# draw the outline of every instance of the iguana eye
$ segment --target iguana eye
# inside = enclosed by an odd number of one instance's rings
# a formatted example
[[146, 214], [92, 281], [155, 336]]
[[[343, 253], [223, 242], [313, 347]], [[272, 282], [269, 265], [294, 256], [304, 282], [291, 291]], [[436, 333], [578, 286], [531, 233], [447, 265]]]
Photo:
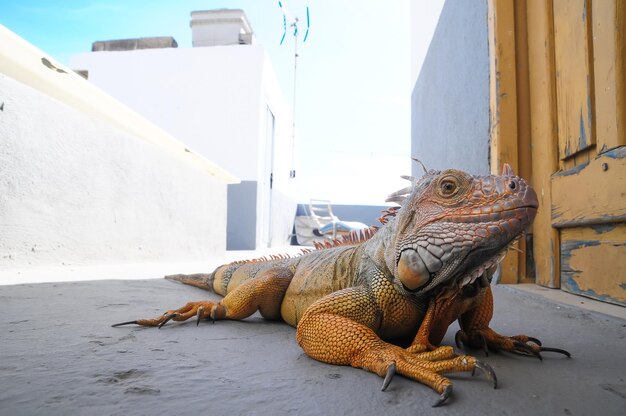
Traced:
[[440, 188], [442, 196], [451, 196], [455, 194], [458, 188], [457, 182], [450, 178], [445, 178], [447, 179], [442, 180], [440, 184]]

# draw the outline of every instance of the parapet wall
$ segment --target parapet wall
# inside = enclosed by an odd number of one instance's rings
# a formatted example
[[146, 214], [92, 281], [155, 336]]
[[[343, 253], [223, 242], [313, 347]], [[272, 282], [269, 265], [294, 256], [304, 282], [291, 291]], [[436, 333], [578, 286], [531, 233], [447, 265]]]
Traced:
[[224, 181], [172, 156], [168, 152], [94, 117], [87, 115], [0, 73], [0, 87], [3, 109], [0, 113], [0, 271], [28, 267], [155, 262], [200, 261], [224, 254], [226, 242], [226, 185]]
[[[43, 270], [41, 281], [51, 280], [44, 270], [57, 269], [52, 274], [62, 274], [66, 266], [98, 266], [97, 270], [148, 264], [161, 269], [163, 264], [205, 264], [225, 255], [227, 185], [239, 182], [237, 178], [145, 119], [7, 29], [0, 25], [0, 272], [0, 283], [28, 281], [24, 276], [35, 270]], [[74, 278], [80, 280], [94, 277], [80, 275]]]

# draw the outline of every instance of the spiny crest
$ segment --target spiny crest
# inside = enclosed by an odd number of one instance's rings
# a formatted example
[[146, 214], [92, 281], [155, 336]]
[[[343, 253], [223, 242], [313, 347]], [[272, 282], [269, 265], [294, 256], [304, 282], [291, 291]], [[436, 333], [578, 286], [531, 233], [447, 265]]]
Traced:
[[434, 170], [428, 170], [425, 166], [419, 159], [412, 157], [411, 159], [419, 164], [422, 168], [424, 172], [423, 176], [419, 178], [412, 176], [402, 175], [401, 178], [409, 181], [411, 185], [393, 193], [388, 196], [385, 202], [393, 202], [398, 204], [402, 206], [405, 202], [409, 195], [413, 192], [415, 188], [422, 186], [425, 182], [425, 178], [432, 176], [438, 172]]
[[253, 263], [264, 262], [276, 260], [283, 260], [297, 257], [302, 255], [307, 254], [313, 251], [312, 249], [302, 248], [300, 253], [293, 255], [288, 254], [284, 253], [280, 254], [271, 254], [257, 258], [253, 259], [238, 260], [228, 263], [228, 265], [237, 265]]
[[[362, 230], [353, 230], [348, 234], [343, 236], [341, 239], [327, 240], [323, 242], [314, 242], [315, 248], [319, 250], [340, 246], [354, 245], [362, 243], [372, 238], [379, 229], [380, 227], [374, 225]], [[383, 225], [387, 224], [391, 218], [395, 217], [401, 207], [397, 206], [393, 206], [381, 211], [382, 215], [377, 220]]]
[[382, 212], [383, 214], [377, 220], [383, 225], [387, 223], [390, 219], [391, 218], [395, 217], [400, 207], [394, 206], [395, 207], [390, 207]]
[[[357, 245], [371, 239], [378, 230], [378, 226], [373, 225], [368, 228], [360, 230], [354, 230], [338, 239], [326, 240], [322, 242], [314, 241], [315, 250], [321, 250], [341, 246]], [[417, 178], [412, 176], [402, 175], [401, 177], [411, 182], [411, 185], [389, 195], [385, 202], [395, 202], [401, 206], [394, 206], [382, 211], [382, 215], [377, 220], [383, 225], [387, 224], [391, 218], [395, 217], [408, 196], [412, 192], [415, 187], [419, 185], [423, 178]], [[249, 260], [240, 260], [229, 263], [229, 265], [235, 265], [288, 259], [311, 253], [314, 250], [308, 249], [302, 249], [300, 253], [294, 256], [287, 254], [271, 255]], [[424, 164], [416, 158], [411, 159], [420, 164], [424, 171], [424, 174], [427, 175], [435, 172], [427, 170]]]
[[368, 240], [376, 233], [379, 228], [378, 226], [370, 226], [369, 228], [358, 230], [352, 230], [349, 234], [345, 235], [340, 239], [326, 240], [323, 242], [319, 242], [315, 241], [314, 244], [315, 248], [318, 250], [341, 246], [346, 246], [359, 244], [364, 242]]

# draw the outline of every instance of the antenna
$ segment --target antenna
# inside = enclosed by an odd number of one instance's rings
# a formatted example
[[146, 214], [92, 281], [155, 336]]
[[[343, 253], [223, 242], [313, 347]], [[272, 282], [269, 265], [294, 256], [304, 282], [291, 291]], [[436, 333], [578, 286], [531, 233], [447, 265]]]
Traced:
[[[290, 177], [295, 179], [295, 172], [294, 163], [296, 124], [296, 103], [297, 59], [299, 56], [297, 52], [298, 44], [298, 34], [299, 36], [298, 26], [300, 19], [296, 16], [292, 15], [282, 1], [278, 2], [283, 14], [283, 25], [284, 31], [280, 43], [281, 46], [287, 34], [287, 21], [289, 21], [289, 27], [293, 28], [294, 44], [294, 72], [293, 83], [292, 118], [293, 116], [292, 125], [292, 168], [290, 172]], [[303, 39], [303, 43], [307, 41], [310, 25], [310, 20], [309, 9], [307, 5], [306, 10], [306, 31]]]

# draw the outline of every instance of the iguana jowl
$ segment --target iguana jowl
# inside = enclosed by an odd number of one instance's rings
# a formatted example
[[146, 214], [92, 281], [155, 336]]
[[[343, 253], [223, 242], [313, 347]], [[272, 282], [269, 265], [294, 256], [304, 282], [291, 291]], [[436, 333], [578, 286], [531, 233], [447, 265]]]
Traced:
[[[316, 250], [297, 257], [222, 265], [210, 274], [168, 276], [168, 278], [213, 291], [225, 297], [219, 301], [195, 301], [154, 319], [141, 319], [114, 325], [134, 324], [160, 327], [170, 320], [183, 321], [195, 316], [199, 320], [244, 319], [258, 310], [265, 319], [280, 319], [297, 328], [296, 341], [310, 357], [328, 363], [362, 368], [384, 377], [383, 391], [396, 373], [430, 386], [441, 395], [434, 406], [442, 404], [452, 393], [452, 382], [442, 374], [480, 369], [496, 386], [496, 376], [490, 366], [472, 356], [456, 354], [451, 346], [439, 346], [450, 324], [458, 319], [461, 329], [456, 335], [456, 340], [472, 347], [498, 349], [541, 357], [539, 351], [555, 351], [570, 356], [565, 350], [542, 347], [538, 340], [524, 335], [501, 336], [489, 327], [493, 309], [490, 281], [495, 268], [507, 249], [532, 223], [538, 207], [537, 196], [530, 186], [506, 165], [501, 176], [474, 176], [458, 170], [430, 171], [406, 189], [391, 195], [390, 199], [402, 203], [398, 211], [391, 210], [382, 220], [387, 223], [376, 231], [372, 229], [363, 236], [326, 249]], [[400, 338], [414, 339], [407, 349], [386, 341]]]

